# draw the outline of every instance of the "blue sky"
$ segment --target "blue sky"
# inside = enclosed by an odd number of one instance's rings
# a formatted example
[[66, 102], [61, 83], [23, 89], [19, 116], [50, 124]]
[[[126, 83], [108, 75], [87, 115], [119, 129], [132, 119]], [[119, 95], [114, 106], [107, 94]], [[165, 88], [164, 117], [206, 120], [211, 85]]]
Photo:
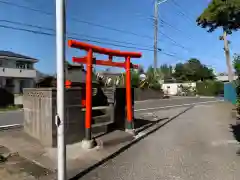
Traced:
[[[77, 38], [88, 39], [94, 39], [87, 36], [111, 39], [117, 41], [130, 42], [138, 45], [132, 45], [107, 41], [103, 44], [94, 43], [94, 44], [116, 49], [142, 52], [143, 57], [137, 60], [133, 59], [134, 63], [142, 64], [146, 68], [153, 64], [153, 51], [145, 50], [139, 50], [134, 48], [116, 47], [105, 43], [112, 43], [116, 45], [129, 46], [133, 46], [139, 48], [153, 49], [153, 39], [145, 37], [153, 37], [153, 20], [152, 20], [154, 4], [152, 0], [121, 0], [117, 1], [111, 0], [67, 0], [67, 32], [80, 34]], [[163, 49], [165, 53], [173, 54], [174, 58], [159, 52], [158, 57], [158, 64], [174, 64], [178, 62], [183, 62], [192, 57], [198, 58], [205, 64], [213, 68], [218, 72], [222, 72], [226, 71], [225, 58], [223, 48], [223, 42], [219, 40], [220, 30], [213, 33], [207, 33], [205, 29], [198, 27], [195, 22], [196, 18], [208, 4], [208, 0], [175, 0], [181, 7], [175, 6], [172, 0], [168, 0], [167, 2], [159, 6], [159, 18], [175, 28], [171, 28], [165, 23], [159, 25], [159, 30], [166, 35], [159, 34], [159, 47]], [[40, 60], [36, 67], [41, 71], [45, 73], [54, 73], [56, 64], [55, 55], [55, 37], [8, 29], [0, 28], [1, 39], [0, 50], [9, 50], [36, 58]], [[0, 25], [5, 25], [53, 33], [50, 31], [6, 23], [1, 20], [8, 20], [56, 29], [55, 28], [55, 16], [47, 15], [13, 6], [7, 5], [1, 2], [9, 2], [37, 9], [55, 14], [55, 0], [1, 0], [0, 3]], [[72, 17], [81, 20], [91, 22], [121, 30], [132, 32], [141, 36], [136, 36], [86, 24], [77, 22], [70, 19]], [[230, 46], [232, 54], [239, 52], [240, 42], [239, 32], [236, 32], [228, 39], [232, 42]], [[72, 56], [80, 56], [85, 53], [79, 50], [67, 48], [66, 55], [70, 62]], [[172, 38], [178, 45], [174, 44], [168, 37]], [[107, 68], [102, 66], [100, 69]], [[96, 40], [101, 42], [104, 40]], [[120, 62], [120, 59], [115, 60]]]

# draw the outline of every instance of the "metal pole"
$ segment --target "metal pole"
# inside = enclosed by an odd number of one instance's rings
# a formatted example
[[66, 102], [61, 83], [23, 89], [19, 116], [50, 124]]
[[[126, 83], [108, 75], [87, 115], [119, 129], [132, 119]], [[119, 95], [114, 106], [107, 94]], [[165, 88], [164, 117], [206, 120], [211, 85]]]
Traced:
[[64, 85], [65, 81], [65, 31], [65, 0], [56, 0], [56, 55], [57, 61], [56, 59], [57, 69], [57, 114], [56, 116], [57, 134], [58, 158], [58, 180], [66, 180], [66, 150], [64, 128], [65, 109], [64, 105], [65, 101], [64, 102], [65, 89]]
[[158, 6], [159, 2], [157, 0], [155, 1], [154, 14], [154, 71], [156, 74], [157, 66], [158, 57], [157, 59], [158, 44], [157, 46], [158, 38]]

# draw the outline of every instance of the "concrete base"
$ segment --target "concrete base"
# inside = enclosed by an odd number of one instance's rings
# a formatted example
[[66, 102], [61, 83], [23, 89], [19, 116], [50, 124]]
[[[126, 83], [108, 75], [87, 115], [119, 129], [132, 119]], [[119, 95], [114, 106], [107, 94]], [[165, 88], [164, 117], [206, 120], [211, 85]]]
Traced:
[[125, 129], [125, 133], [126, 132], [134, 136], [136, 135], [136, 133], [135, 129]]
[[93, 140], [83, 140], [81, 144], [82, 148], [85, 149], [90, 149], [94, 148], [97, 144], [98, 143], [94, 140], [96, 139], [91, 139]]

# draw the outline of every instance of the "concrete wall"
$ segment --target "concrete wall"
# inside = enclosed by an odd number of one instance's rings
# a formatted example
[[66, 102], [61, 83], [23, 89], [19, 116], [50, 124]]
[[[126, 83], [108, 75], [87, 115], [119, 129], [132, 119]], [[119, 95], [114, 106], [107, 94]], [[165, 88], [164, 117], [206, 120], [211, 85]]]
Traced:
[[181, 85], [195, 88], [196, 87], [196, 83], [194, 82], [192, 83], [164, 83], [162, 86], [162, 88], [165, 94], [172, 95], [177, 95], [179, 91], [180, 93], [181, 89], [181, 88], [178, 87], [181, 86]]
[[53, 110], [52, 112], [53, 96], [53, 90], [51, 89], [24, 89], [23, 99], [24, 115], [24, 129], [26, 133], [37, 139], [44, 145], [48, 146], [52, 146], [53, 145], [53, 141], [52, 134], [54, 130], [53, 127], [54, 123]]
[[134, 100], [137, 101], [141, 101], [151, 99], [161, 99], [165, 96], [164, 95], [163, 91], [159, 90], [147, 89], [134, 88]]
[[[55, 123], [55, 116], [57, 112], [56, 92], [56, 88], [34, 88], [32, 89], [24, 89], [23, 97], [24, 117], [24, 129], [26, 133], [35, 138], [39, 140], [44, 146], [53, 147], [57, 146], [57, 129]], [[85, 135], [85, 111], [82, 110], [81, 101], [81, 91], [84, 89], [76, 88], [66, 89], [65, 107], [66, 111], [65, 123], [66, 143], [69, 144], [81, 141]], [[103, 92], [97, 89], [93, 89], [93, 106], [108, 106], [108, 102], [111, 103], [112, 101], [112, 94], [114, 91], [106, 89]], [[110, 117], [112, 113], [113, 109], [103, 111], [107, 113], [105, 119], [101, 118], [97, 120], [97, 116], [103, 115], [102, 112], [93, 111], [93, 117], [95, 117], [93, 123], [102, 123], [103, 125], [96, 126], [92, 129], [93, 133], [97, 133], [104, 132], [108, 131], [108, 127], [104, 123], [112, 120]], [[104, 94], [108, 94], [105, 97]], [[110, 100], [104, 99], [106, 98]]]
[[[38, 89], [24, 89], [23, 101], [24, 111], [24, 129], [26, 133], [35, 138], [39, 140], [44, 146], [53, 147], [57, 146], [57, 129], [55, 123], [55, 115], [57, 110], [56, 107], [56, 89], [48, 88], [42, 89], [44, 88]], [[81, 111], [80, 101], [81, 103], [80, 90], [78, 89], [72, 89], [66, 91], [66, 102], [65, 104], [66, 108], [65, 127], [66, 139], [66, 143], [71, 143], [82, 140], [84, 137], [84, 119], [85, 113]]]
[[[57, 129], [55, 123], [55, 115], [57, 110], [56, 93], [56, 88], [33, 88], [31, 89], [24, 89], [23, 97], [24, 117], [24, 129], [26, 133], [35, 138], [39, 140], [44, 146], [53, 147], [57, 146]], [[124, 129], [125, 123], [126, 90], [125, 88], [117, 88], [116, 90], [111, 88], [97, 89], [93, 88], [93, 106], [107, 106], [111, 103], [115, 104], [114, 105], [114, 109], [110, 108], [106, 111], [107, 115], [104, 119], [100, 118], [103, 114], [101, 114], [102, 112], [93, 111], [93, 116], [95, 120], [93, 122], [93, 133], [107, 132], [109, 129]], [[69, 144], [80, 141], [84, 138], [85, 132], [84, 123], [85, 125], [85, 113], [81, 106], [81, 91], [84, 89], [76, 88], [66, 89], [66, 95], [65, 102], [66, 112], [65, 123], [66, 143]], [[138, 89], [132, 89], [133, 97], [134, 99], [142, 100], [158, 98], [164, 97], [161, 91], [147, 90], [143, 91]], [[100, 123], [104, 124], [100, 126], [94, 126], [94, 123]], [[110, 125], [104, 125], [105, 123], [110, 121], [112, 124]], [[98, 116], [100, 119], [97, 119]]]

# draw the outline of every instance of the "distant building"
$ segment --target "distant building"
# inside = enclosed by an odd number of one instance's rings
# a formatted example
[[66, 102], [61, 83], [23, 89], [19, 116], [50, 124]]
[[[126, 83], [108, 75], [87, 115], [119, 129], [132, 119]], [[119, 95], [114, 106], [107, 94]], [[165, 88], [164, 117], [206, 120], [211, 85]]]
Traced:
[[[223, 82], [229, 82], [228, 78], [228, 74], [226, 73], [219, 73], [216, 77], [217, 80]], [[234, 74], [234, 80], [238, 79], [237, 78], [236, 74], [235, 76]]]
[[123, 73], [112, 72], [108, 71], [103, 71], [99, 72], [95, 75], [97, 75], [97, 79], [101, 86], [114, 86], [114, 85], [118, 86], [120, 83], [120, 77], [124, 76], [123, 75]]
[[16, 94], [22, 93], [23, 88], [31, 88], [35, 86], [36, 71], [34, 68], [34, 64], [39, 61], [37, 59], [26, 56], [12, 52], [8, 51], [0, 51], [0, 88], [2, 88], [6, 89], [10, 92]]

